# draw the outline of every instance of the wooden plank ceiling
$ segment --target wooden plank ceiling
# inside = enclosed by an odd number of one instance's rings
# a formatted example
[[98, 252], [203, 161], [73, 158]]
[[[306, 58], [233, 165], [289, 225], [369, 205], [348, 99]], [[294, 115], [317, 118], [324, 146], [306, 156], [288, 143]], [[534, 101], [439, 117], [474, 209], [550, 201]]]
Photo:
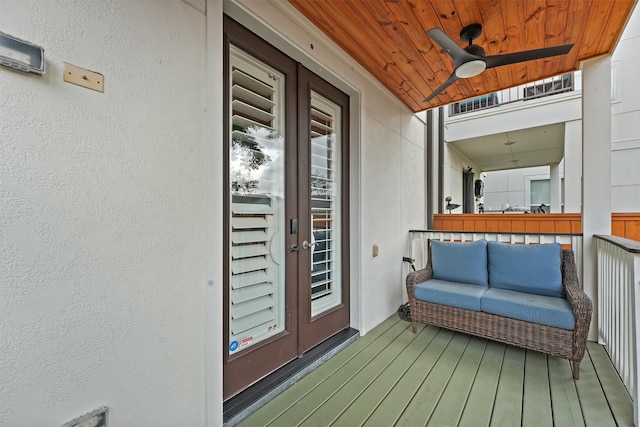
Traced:
[[[442, 0], [288, 0], [303, 14], [373, 75], [412, 110], [416, 112], [579, 69], [581, 61], [612, 52], [634, 7], [636, 0]], [[483, 33], [473, 42], [484, 48], [488, 56], [574, 43], [570, 52], [565, 55], [488, 69], [476, 77], [459, 80], [428, 103], [423, 100], [450, 77], [453, 70], [453, 61], [425, 32], [433, 28], [440, 28], [463, 48], [467, 44], [460, 41], [459, 34], [463, 27], [473, 23], [482, 23]]]

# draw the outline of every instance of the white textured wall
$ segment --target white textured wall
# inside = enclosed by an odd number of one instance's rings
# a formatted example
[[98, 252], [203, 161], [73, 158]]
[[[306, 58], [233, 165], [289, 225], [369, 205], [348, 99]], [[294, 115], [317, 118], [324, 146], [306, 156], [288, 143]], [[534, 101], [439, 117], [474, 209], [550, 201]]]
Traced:
[[612, 64], [617, 66], [619, 102], [612, 103], [612, 115], [611, 122], [612, 144], [611, 160], [612, 164], [611, 188], [612, 210], [616, 212], [640, 212], [640, 165], [640, 81], [637, 75], [637, 71], [640, 66], [640, 58], [637, 53], [640, 48], [640, 7], [636, 7], [612, 56]]
[[[445, 199], [449, 196], [452, 198], [452, 203], [461, 205], [460, 207], [450, 212], [453, 214], [462, 214], [463, 210], [462, 206], [463, 202], [463, 180], [462, 176], [463, 172], [468, 167], [472, 167], [474, 174], [474, 181], [481, 178], [482, 171], [472, 162], [450, 146], [445, 142], [444, 147], [443, 192], [444, 190], [442, 212], [447, 213], [446, 207], [447, 203]], [[477, 206], [483, 199], [477, 200], [474, 196], [474, 203], [477, 212]], [[435, 211], [437, 214], [437, 205]]]
[[[408, 256], [408, 229], [424, 229], [425, 220], [424, 161], [424, 123], [411, 112], [393, 100], [388, 92], [374, 85], [367, 85], [364, 89], [367, 94], [363, 114], [362, 163], [361, 185], [362, 193], [362, 242], [352, 242], [361, 246], [362, 282], [362, 304], [364, 329], [371, 329], [399, 308], [404, 288], [404, 276], [408, 271], [402, 260], [402, 256]], [[372, 257], [372, 248], [375, 243], [380, 247], [379, 257]]]
[[486, 172], [484, 192], [484, 206], [486, 210], [501, 210], [503, 205], [507, 203], [512, 207], [524, 207], [528, 209], [530, 205], [527, 185], [530, 179], [549, 179], [550, 173], [549, 166], [542, 166], [540, 167], [524, 168], [507, 170]]
[[[205, 170], [204, 155], [205, 16], [181, 1], [99, 1], [1, 0], [0, 5], [0, 30], [44, 46], [47, 60], [47, 74], [41, 77], [0, 68], [0, 426], [55, 426], [102, 405], [111, 407], [112, 426], [203, 426], [205, 406], [204, 361], [203, 242]], [[105, 74], [105, 94], [63, 83], [62, 69], [64, 61]]]

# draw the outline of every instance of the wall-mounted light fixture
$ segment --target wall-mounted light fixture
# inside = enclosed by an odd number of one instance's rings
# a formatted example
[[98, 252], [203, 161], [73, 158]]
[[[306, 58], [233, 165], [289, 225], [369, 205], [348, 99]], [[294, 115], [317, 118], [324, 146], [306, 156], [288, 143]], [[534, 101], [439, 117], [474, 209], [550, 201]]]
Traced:
[[41, 75], [45, 73], [45, 66], [44, 49], [34, 44], [20, 39], [5, 33], [0, 32], [0, 65], [7, 66], [21, 71], [35, 73]]

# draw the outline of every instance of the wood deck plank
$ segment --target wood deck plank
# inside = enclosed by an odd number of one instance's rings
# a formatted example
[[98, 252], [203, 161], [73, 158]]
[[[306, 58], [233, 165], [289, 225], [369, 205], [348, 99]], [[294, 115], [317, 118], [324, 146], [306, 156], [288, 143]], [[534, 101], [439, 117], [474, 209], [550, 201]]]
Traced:
[[396, 336], [398, 331], [402, 331], [411, 326], [411, 324], [400, 320], [397, 316], [391, 316], [371, 331], [331, 358], [311, 373], [286, 390], [241, 423], [242, 426], [264, 426], [271, 422], [289, 409], [302, 397], [322, 383], [329, 376], [370, 346], [375, 344], [379, 340], [390, 340]]
[[[392, 342], [365, 365], [329, 398], [324, 401], [320, 407], [298, 425], [305, 427], [319, 425], [328, 425], [334, 422], [337, 417], [346, 410], [353, 401], [376, 380], [389, 364], [398, 358], [411, 344], [419, 336], [407, 328], [397, 339]], [[343, 374], [340, 371], [334, 375]]]
[[351, 427], [363, 424], [376, 409], [384, 400], [393, 388], [412, 367], [424, 350], [435, 337], [440, 329], [433, 326], [428, 326], [418, 333], [418, 335], [400, 356], [393, 361], [370, 386], [365, 389], [358, 397], [335, 421], [331, 426], [338, 427]]
[[320, 367], [317, 371], [322, 380], [316, 387], [309, 391], [303, 396], [295, 396], [295, 404], [271, 422], [278, 426], [289, 426], [298, 425], [319, 408], [338, 390], [347, 383], [373, 359], [400, 336], [405, 332], [412, 335], [409, 322], [402, 322], [396, 324], [385, 333], [361, 351], [338, 369], [330, 372]]
[[567, 360], [556, 357], [548, 357], [551, 399], [554, 423], [558, 426], [568, 426], [582, 427], [585, 425], [582, 413], [570, 364]]
[[465, 334], [457, 333], [450, 342], [446, 349], [438, 360], [435, 367], [431, 371], [424, 382], [402, 414], [396, 425], [402, 427], [402, 426], [413, 427], [421, 425], [426, 425], [426, 421], [431, 417], [439, 401], [468, 345], [470, 340], [470, 336]]
[[569, 361], [431, 326], [420, 325], [418, 334], [412, 334], [409, 323], [400, 320], [394, 315], [321, 366], [240, 424], [244, 426], [294, 426], [299, 424], [325, 426], [373, 426], [456, 425], [464, 427], [536, 425], [541, 426], [600, 426], [633, 425], [633, 404], [602, 346], [589, 342], [581, 367], [581, 379], [574, 382]]
[[481, 363], [470, 393], [462, 416], [460, 420], [459, 427], [469, 427], [488, 426], [490, 423], [496, 395], [505, 352], [506, 345], [498, 342], [489, 341], [483, 355]]
[[603, 427], [614, 427], [616, 424], [599, 381], [590, 357], [589, 353], [586, 352], [580, 366], [580, 380], [575, 382], [586, 426]]
[[472, 337], [458, 365], [438, 402], [437, 406], [427, 424], [431, 426], [456, 426], [461, 418], [481, 363], [483, 355], [487, 345], [487, 339]]
[[498, 427], [505, 426], [516, 426], [521, 424], [524, 373], [525, 355], [525, 350], [507, 345], [499, 381], [490, 425]]
[[437, 335], [428, 345], [420, 356], [407, 372], [395, 386], [376, 410], [363, 425], [371, 427], [388, 426], [394, 425], [400, 417], [408, 404], [423, 384], [426, 378], [433, 369], [455, 334], [454, 332], [444, 329], [440, 329]]
[[535, 351], [527, 350], [526, 355], [524, 385], [522, 425], [524, 427], [552, 426], [553, 422], [550, 395], [549, 377], [547, 365], [547, 355]]
[[613, 415], [618, 426], [634, 426], [633, 404], [631, 399], [615, 369], [604, 347], [595, 343], [588, 343], [589, 354], [608, 402], [611, 408]]

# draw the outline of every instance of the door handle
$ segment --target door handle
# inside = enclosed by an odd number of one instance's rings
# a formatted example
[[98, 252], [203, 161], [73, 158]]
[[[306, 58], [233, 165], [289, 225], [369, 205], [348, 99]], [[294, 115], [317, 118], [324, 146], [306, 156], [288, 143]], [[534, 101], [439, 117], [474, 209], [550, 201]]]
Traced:
[[303, 241], [302, 246], [303, 249], [309, 249], [314, 247], [318, 242], [311, 243], [311, 245], [307, 240]]
[[295, 244], [291, 244], [288, 249], [288, 253], [297, 252], [301, 249], [299, 247], [298, 245], [294, 243]]

